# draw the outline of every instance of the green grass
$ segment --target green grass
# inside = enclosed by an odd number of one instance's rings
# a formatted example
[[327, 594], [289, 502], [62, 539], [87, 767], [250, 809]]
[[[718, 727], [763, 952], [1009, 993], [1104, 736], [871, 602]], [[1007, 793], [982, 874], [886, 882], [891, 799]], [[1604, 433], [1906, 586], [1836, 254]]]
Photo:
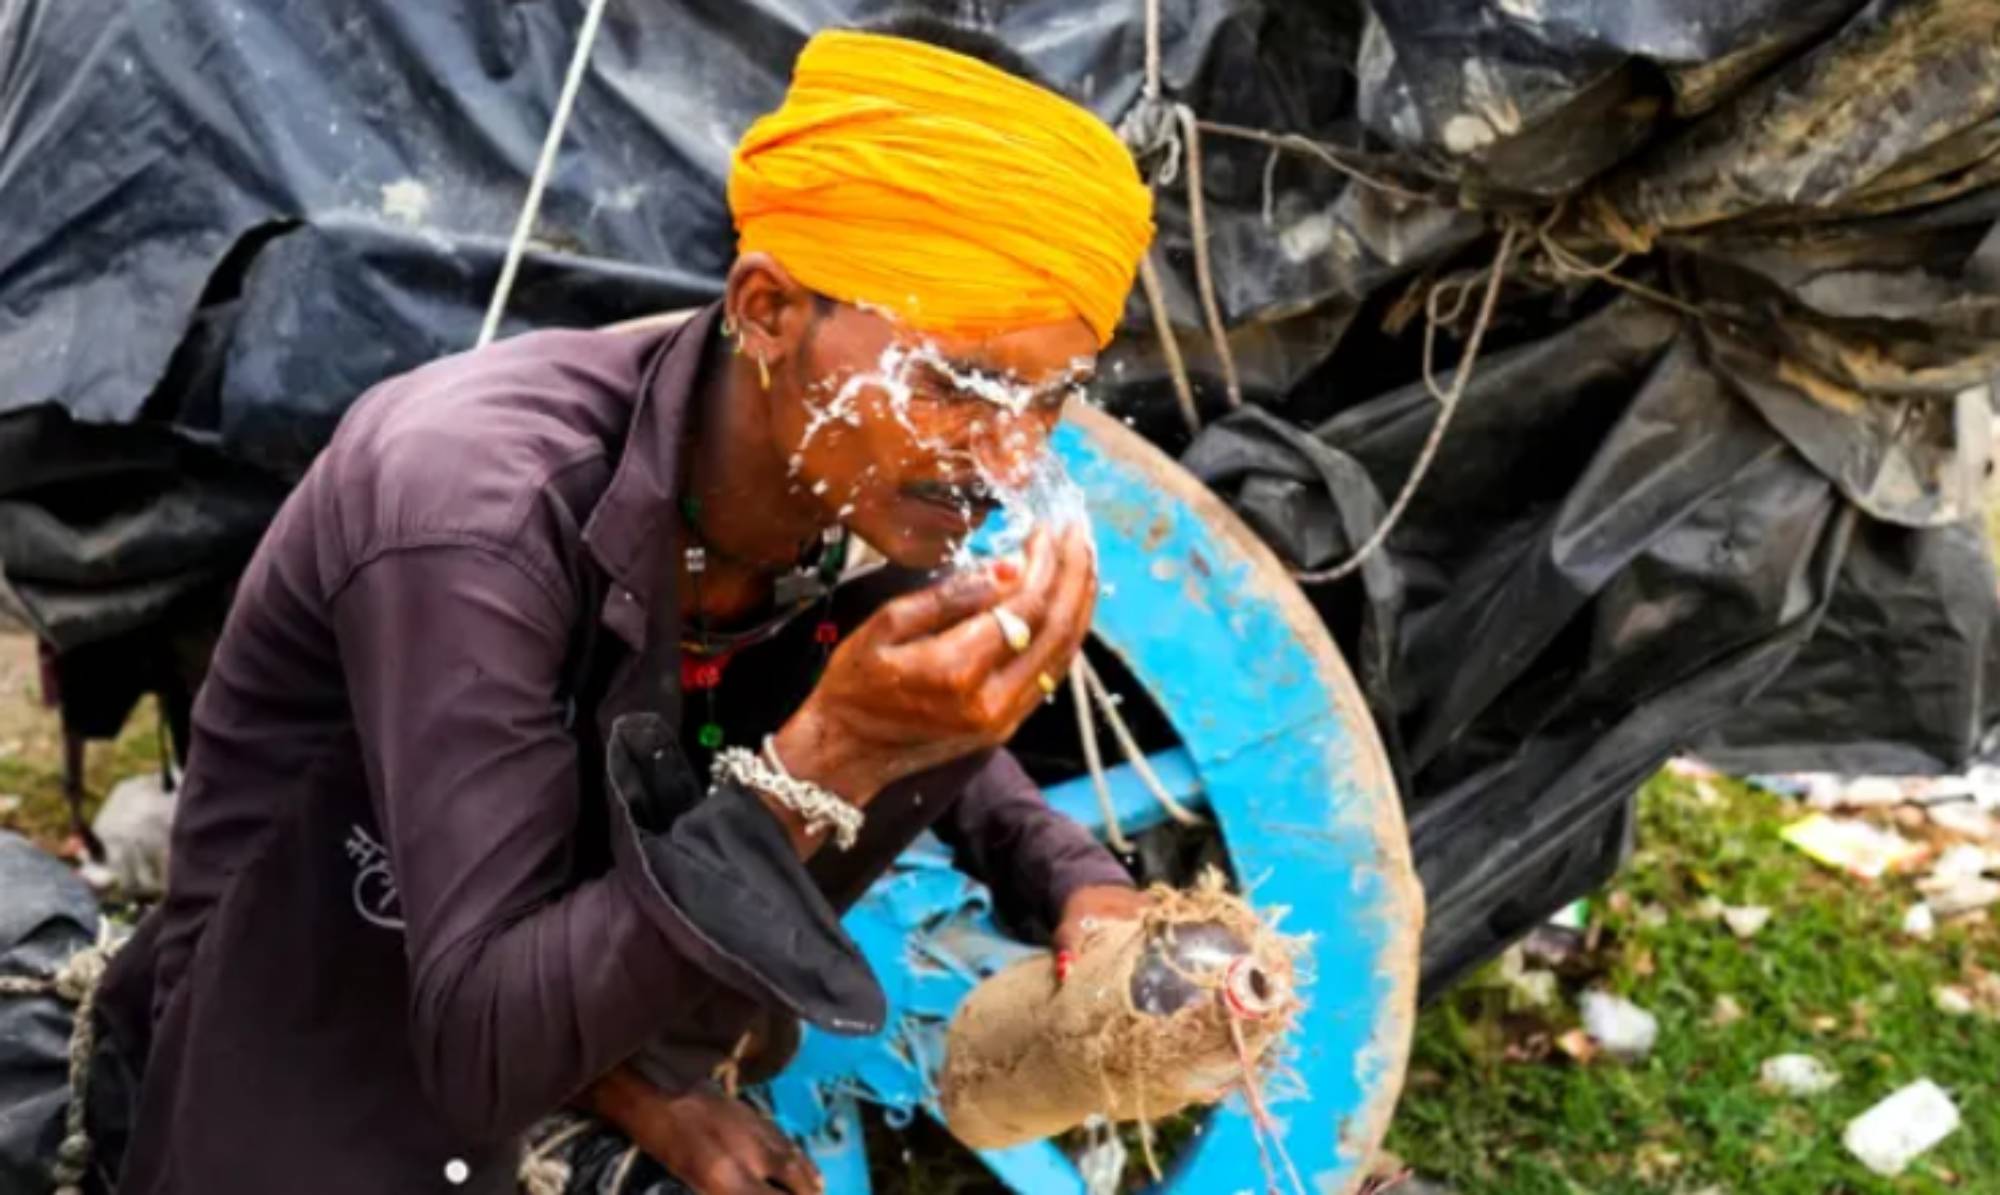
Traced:
[[[1641, 850], [1593, 910], [1600, 947], [1559, 1008], [1536, 1018], [1508, 1011], [1502, 993], [1478, 981], [1454, 992], [1420, 1017], [1408, 1086], [1388, 1148], [1468, 1195], [1726, 1191], [1738, 1195], [2000, 1191], [2000, 1024], [1980, 1017], [1946, 1017], [1933, 1010], [1932, 991], [1976, 966], [2000, 968], [2000, 937], [1988, 923], [1945, 924], [1930, 942], [1907, 941], [1896, 931], [1914, 895], [1906, 878], [1869, 884], [1828, 873], [1777, 838], [1778, 830], [1798, 813], [1774, 796], [1724, 781], [1713, 786], [1721, 801], [1705, 806], [1687, 782], [1661, 777], [1643, 792]], [[1964, 1127], [1895, 1180], [1877, 1179], [1846, 1153], [1839, 1140], [1847, 1121], [1899, 1087], [1927, 1076], [1953, 1093]], [[1600, 984], [1649, 1008], [1661, 1021], [1659, 1045], [1643, 1064], [1573, 1063], [1558, 1052], [1534, 1061], [1539, 1042], [1574, 1025], [1574, 987]], [[1813, 1054], [1842, 1073], [1842, 1084], [1823, 1096], [1797, 1100], [1760, 1091], [1757, 1070], [1766, 1057], [1793, 1052]], [[1772, 924], [1748, 943], [1690, 911], [1704, 897], [1774, 908]], [[1718, 996], [1738, 1001], [1745, 1017], [1724, 1027], [1712, 1021]], [[1667, 909], [1669, 921], [1649, 927], [1639, 914], [1649, 903]]]

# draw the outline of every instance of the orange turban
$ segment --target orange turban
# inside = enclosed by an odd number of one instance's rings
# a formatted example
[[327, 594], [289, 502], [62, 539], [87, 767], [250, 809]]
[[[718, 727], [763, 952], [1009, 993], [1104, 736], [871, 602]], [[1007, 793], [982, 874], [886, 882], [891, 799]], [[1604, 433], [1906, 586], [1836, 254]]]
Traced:
[[1153, 231], [1150, 194], [1117, 136], [1089, 111], [1040, 87], [965, 55], [903, 38], [830, 30], [813, 37], [800, 55], [784, 106], [754, 123], [735, 151], [727, 192], [743, 252], [766, 251], [804, 285], [836, 300], [876, 307], [920, 331], [979, 335], [1080, 316], [1107, 344]]

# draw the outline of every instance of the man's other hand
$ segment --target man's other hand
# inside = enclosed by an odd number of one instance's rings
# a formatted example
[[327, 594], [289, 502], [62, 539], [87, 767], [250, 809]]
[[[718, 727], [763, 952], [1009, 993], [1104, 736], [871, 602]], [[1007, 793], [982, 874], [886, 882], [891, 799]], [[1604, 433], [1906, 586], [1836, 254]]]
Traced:
[[1092, 934], [1109, 922], [1139, 919], [1150, 900], [1143, 892], [1124, 885], [1096, 885], [1078, 889], [1069, 896], [1064, 905], [1060, 922], [1052, 935], [1052, 944], [1058, 955], [1058, 970], [1065, 969], [1063, 959], [1076, 953]]
[[[883, 605], [834, 651], [814, 692], [777, 735], [777, 752], [795, 776], [821, 784], [858, 806], [895, 780], [978, 751], [1004, 745], [1065, 674], [1088, 633], [1097, 594], [1095, 553], [1086, 531], [1073, 526], [1054, 533], [1038, 529], [1027, 542], [1023, 561], [969, 570]], [[993, 609], [1003, 606], [1022, 633], [1013, 639]]]
[[797, 1195], [823, 1195], [824, 1179], [807, 1154], [750, 1105], [706, 1088], [676, 1095], [665, 1094], [628, 1069], [621, 1067], [598, 1081], [590, 1091], [586, 1106], [621, 1130], [633, 1143], [700, 1195], [770, 1195], [774, 1189]]

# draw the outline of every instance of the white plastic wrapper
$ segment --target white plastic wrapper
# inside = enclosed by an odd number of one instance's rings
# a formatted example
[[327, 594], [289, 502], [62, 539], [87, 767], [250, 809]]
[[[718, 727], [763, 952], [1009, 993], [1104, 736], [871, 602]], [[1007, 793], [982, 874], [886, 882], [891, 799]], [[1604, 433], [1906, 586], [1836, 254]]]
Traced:
[[1886, 1178], [1901, 1174], [1914, 1159], [1936, 1146], [1960, 1126], [1960, 1113], [1948, 1095], [1930, 1079], [1922, 1079], [1895, 1092], [1849, 1123], [1843, 1137], [1845, 1148], [1873, 1172]]
[[1839, 1074], [1817, 1058], [1801, 1054], [1785, 1054], [1766, 1059], [1760, 1067], [1760, 1080], [1766, 1088], [1786, 1095], [1803, 1097], [1821, 1094], [1831, 1089], [1839, 1083]]
[[1644, 1059], [1652, 1050], [1658, 1038], [1659, 1026], [1657, 1018], [1647, 1010], [1621, 997], [1601, 991], [1589, 991], [1582, 996], [1581, 1005], [1583, 1028], [1606, 1053], [1622, 1061], [1633, 1062]]
[[106, 851], [101, 878], [130, 896], [156, 896], [163, 893], [167, 875], [170, 833], [176, 802], [176, 794], [167, 790], [162, 774], [151, 772], [121, 780], [111, 791], [91, 827]]

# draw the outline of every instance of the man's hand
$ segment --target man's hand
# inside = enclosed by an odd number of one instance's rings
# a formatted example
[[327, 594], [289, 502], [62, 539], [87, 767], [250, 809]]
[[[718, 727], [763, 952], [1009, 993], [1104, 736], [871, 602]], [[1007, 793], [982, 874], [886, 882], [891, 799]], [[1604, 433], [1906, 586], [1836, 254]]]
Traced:
[[[835, 650], [816, 689], [777, 736], [776, 750], [791, 772], [860, 805], [892, 781], [986, 748], [1003, 745], [1047, 695], [1045, 685], [1061, 680], [1088, 632], [1097, 590], [1094, 553], [1084, 529], [1071, 527], [1055, 535], [1038, 531], [1028, 542], [1023, 563], [964, 573], [884, 605]], [[1002, 604], [1031, 632], [1024, 651], [1011, 646], [992, 610]]]
[[1144, 893], [1125, 885], [1098, 885], [1077, 889], [1065, 902], [1060, 922], [1052, 935], [1052, 945], [1057, 952], [1059, 973], [1067, 969], [1063, 959], [1073, 956], [1090, 936], [1108, 922], [1137, 920], [1151, 901]]
[[764, 1117], [744, 1102], [705, 1089], [678, 1095], [667, 1095], [622, 1066], [598, 1081], [587, 1094], [586, 1106], [628, 1136], [634, 1144], [700, 1195], [769, 1195], [776, 1189], [799, 1195], [822, 1195], [825, 1182], [810, 1158]]

